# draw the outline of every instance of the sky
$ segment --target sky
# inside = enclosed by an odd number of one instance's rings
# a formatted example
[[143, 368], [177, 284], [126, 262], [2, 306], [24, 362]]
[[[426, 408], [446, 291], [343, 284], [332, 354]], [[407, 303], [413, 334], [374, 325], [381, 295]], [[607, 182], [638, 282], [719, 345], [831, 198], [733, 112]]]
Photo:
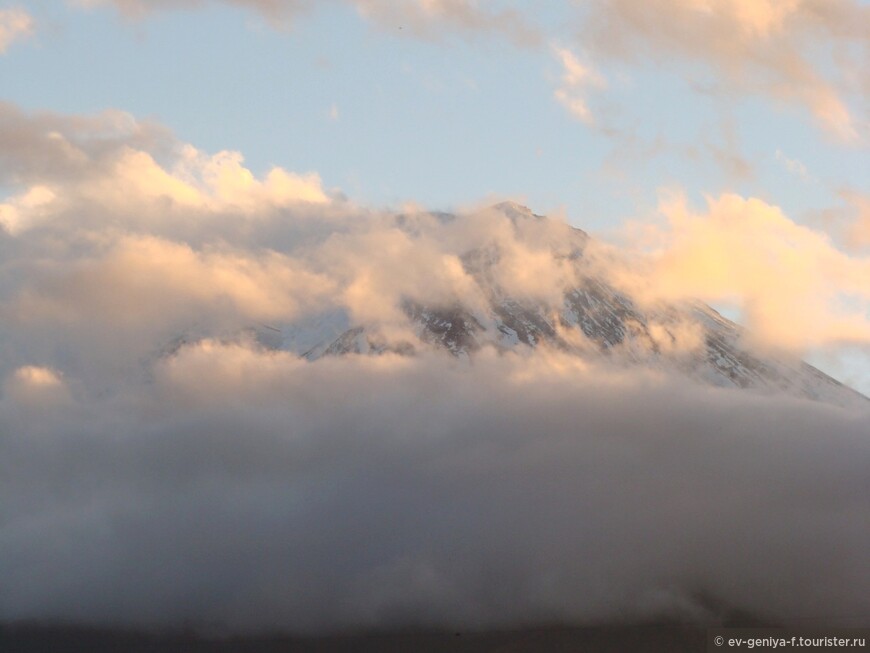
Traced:
[[[4, 99], [28, 110], [90, 115], [110, 108], [165, 125], [180, 139], [206, 151], [238, 150], [256, 175], [275, 165], [299, 172], [317, 171], [325, 184], [364, 204], [382, 207], [415, 201], [433, 209], [452, 209], [493, 195], [522, 198], [541, 213], [564, 210], [573, 222], [595, 232], [655, 209], [658, 188], [680, 186], [696, 200], [727, 191], [756, 196], [782, 207], [792, 219], [807, 223], [819, 212], [853, 209], [845, 193], [866, 193], [866, 4], [842, 0], [829, 3], [671, 0], [656, 18], [620, 1], [519, 3], [454, 1], [359, 2], [36, 2], [5, 5], [2, 69]], [[668, 11], [687, 32], [656, 32], [657, 24], [668, 22]], [[689, 30], [710, 30], [710, 39], [694, 39]], [[731, 29], [738, 31], [732, 42], [722, 42]]]
[[[406, 625], [490, 627], [544, 621], [661, 617], [710, 618], [724, 605], [783, 622], [809, 615], [868, 616], [870, 417], [865, 409], [701, 386], [670, 370], [624, 369], [542, 348], [499, 355], [488, 349], [466, 367], [433, 351], [310, 361], [265, 348], [250, 335], [251, 325], [290, 326], [342, 311], [353, 321], [404, 338], [403, 300], [475, 302], [479, 292], [460, 258], [471, 248], [498, 248], [497, 280], [528, 301], [559, 304], [570, 275], [553, 253], [583, 229], [601, 245], [595, 265], [637, 303], [702, 299], [749, 328], [751, 346], [770, 355], [805, 359], [870, 395], [870, 3], [860, 0], [588, 0], [584, 2], [469, 0], [0, 0], [0, 496], [0, 614], [0, 620], [35, 619], [107, 624], [309, 631]], [[486, 207], [508, 198], [554, 219], [517, 226]], [[447, 223], [425, 211], [457, 211], [462, 219]], [[696, 353], [690, 337], [673, 345]]]

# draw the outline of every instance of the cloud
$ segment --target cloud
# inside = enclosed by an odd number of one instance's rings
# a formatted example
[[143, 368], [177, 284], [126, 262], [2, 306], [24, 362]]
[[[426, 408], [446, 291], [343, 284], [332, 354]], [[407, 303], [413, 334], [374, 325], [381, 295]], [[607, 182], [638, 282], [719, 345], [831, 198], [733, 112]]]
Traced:
[[[576, 282], [573, 243], [584, 237], [562, 221], [537, 219], [516, 205], [470, 210], [456, 218], [408, 208], [400, 215], [367, 209], [325, 193], [318, 179], [277, 169], [258, 179], [235, 153], [206, 154], [123, 113], [76, 116], [31, 114], [6, 105], [0, 113], [0, 172], [12, 195], [3, 201], [0, 235], [0, 495], [0, 620], [40, 619], [102, 624], [305, 631], [410, 625], [470, 627], [657, 617], [706, 618], [713, 603], [781, 621], [821, 613], [861, 618], [868, 615], [866, 553], [869, 541], [867, 413], [793, 399], [700, 386], [663, 371], [629, 369], [541, 348], [503, 354], [484, 347], [470, 362], [456, 360], [421, 343], [401, 309], [406, 299], [474, 309], [486, 300], [465, 256], [472, 249], [487, 259], [492, 285], [531, 303], [557, 307], [564, 287]], [[838, 254], [827, 241], [760, 201], [724, 196], [697, 215], [678, 202], [662, 208], [672, 221], [651, 261], [649, 278], [671, 294], [741, 292], [758, 301], [761, 334], [790, 310], [794, 342], [842, 338], [838, 325], [804, 311], [847, 291], [866, 302], [866, 262]], [[257, 330], [291, 325], [341, 312], [394, 342], [411, 342], [418, 355], [326, 357], [313, 363], [266, 347]], [[656, 344], [688, 351], [699, 344], [697, 324], [651, 325]]]
[[[51, 350], [64, 352], [63, 371], [79, 370], [95, 383], [108, 383], [103, 365], [125, 367], [166, 348], [176, 338], [192, 332], [220, 335], [272, 320], [288, 320], [321, 304], [335, 293], [335, 280], [294, 257], [287, 249], [288, 242], [331, 231], [341, 209], [333, 205], [316, 174], [296, 174], [276, 167], [259, 179], [244, 167], [240, 153], [225, 152], [209, 155], [178, 141], [158, 125], [142, 124], [126, 114], [111, 111], [93, 116], [33, 115], [6, 104], [0, 109], [0, 177], [12, 193], [0, 201], [0, 264], [5, 273], [0, 288], [0, 313], [10, 329], [0, 341], [13, 352], [8, 360], [0, 360], [0, 376], [19, 365], [48, 364]], [[287, 219], [304, 206], [305, 214], [319, 219]]]
[[[256, 210], [265, 204], [278, 206], [300, 202], [323, 204], [329, 201], [319, 176], [315, 173], [301, 175], [287, 171], [279, 167], [272, 168], [262, 181], [256, 179], [253, 174], [242, 165], [244, 160], [240, 153], [224, 151], [212, 156], [205, 155], [191, 146], [185, 146], [182, 151], [180, 159], [170, 180], [185, 179], [198, 190], [198, 202], [204, 206], [228, 205], [247, 210]], [[133, 174], [138, 176], [134, 166]]]
[[166, 130], [155, 124], [141, 124], [128, 114], [112, 110], [93, 116], [61, 116], [49, 114], [28, 114], [7, 103], [0, 106], [0, 179], [23, 188], [20, 193], [0, 204], [0, 224], [12, 233], [28, 228], [71, 205], [93, 203], [123, 211], [132, 202], [144, 203], [140, 210], [147, 212], [147, 205], [161, 209], [174, 205], [204, 213], [232, 210], [250, 213], [300, 203], [326, 204], [329, 200], [317, 173], [297, 174], [275, 166], [260, 180], [244, 166], [241, 153], [225, 151], [210, 155], [172, 138]]
[[9, 184], [43, 183], [61, 183], [104, 175], [127, 150], [144, 150], [159, 158], [170, 155], [177, 144], [167, 129], [152, 122], [136, 120], [131, 114], [116, 110], [109, 110], [89, 115], [71, 115], [48, 112], [27, 112], [8, 102], [0, 102], [0, 183]]
[[806, 167], [801, 161], [787, 157], [781, 150], [777, 149], [775, 155], [777, 161], [781, 162], [788, 172], [800, 178], [804, 181], [811, 181], [814, 179]]
[[231, 248], [195, 250], [182, 244], [146, 236], [123, 236], [111, 245], [105, 253], [97, 257], [77, 261], [65, 269], [62, 276], [49, 272], [31, 277], [31, 284], [14, 305], [17, 319], [22, 321], [43, 320], [74, 325], [97, 322], [110, 328], [145, 329], [157, 322], [188, 313], [201, 319], [211, 313], [212, 320], [220, 318], [212, 312], [219, 306], [250, 321], [292, 320], [307, 297], [311, 298], [328, 293], [333, 289], [329, 281], [303, 269], [291, 259], [273, 252], [255, 258], [248, 252], [233, 252]]
[[488, 3], [466, 0], [350, 0], [363, 16], [390, 28], [408, 28], [411, 33], [421, 37], [432, 38], [447, 30], [470, 33], [488, 32], [504, 35], [516, 44], [522, 46], [537, 45], [540, 41], [540, 34], [525, 14], [509, 9], [489, 11], [480, 6]]
[[718, 86], [726, 90], [760, 95], [778, 102], [792, 103], [807, 108], [820, 124], [842, 141], [858, 139], [858, 125], [848, 106], [847, 97], [861, 91], [865, 54], [870, 40], [866, 28], [869, 8], [856, 0], [834, 0], [830, 2], [811, 0], [669, 0], [653, 4], [621, 0], [596, 0], [586, 8], [584, 43], [597, 58], [639, 63], [644, 61], [665, 62], [696, 72], [698, 64], [712, 72]]
[[35, 32], [35, 22], [31, 15], [24, 9], [17, 7], [2, 9], [4, 8], [0, 8], [0, 54], [5, 53], [14, 42], [30, 37]]
[[855, 187], [844, 186], [836, 190], [836, 197], [840, 200], [837, 204], [821, 209], [809, 212], [809, 219], [833, 236], [846, 250], [856, 254], [866, 254], [870, 249], [870, 195]]
[[567, 360], [487, 355], [469, 367], [444, 358], [352, 357], [312, 363], [242, 345], [203, 341], [155, 364], [153, 380], [119, 388], [109, 397], [89, 397], [34, 417], [16, 396], [4, 395], [0, 415], [3, 501], [0, 546], [0, 617], [153, 626], [219, 627], [224, 631], [264, 630], [317, 631], [353, 627], [437, 626], [479, 628], [543, 621], [595, 622], [662, 617], [711, 618], [710, 604], [745, 610], [773, 621], [824, 614], [861, 621], [868, 615], [866, 553], [869, 537], [867, 417], [800, 401], [764, 400], [737, 392], [704, 389], [653, 376], [629, 376]]
[[[487, 3], [470, 0], [342, 0], [343, 3], [355, 8], [360, 15], [386, 28], [429, 39], [436, 38], [449, 31], [464, 33], [490, 33], [501, 34], [516, 44], [525, 46], [538, 44], [540, 37], [537, 30], [524, 15], [511, 9], [491, 10], [478, 6]], [[132, 18], [142, 18], [152, 11], [175, 9], [192, 9], [211, 4], [225, 4], [247, 8], [260, 14], [276, 25], [284, 25], [301, 13], [312, 10], [318, 5], [310, 0], [211, 0], [159, 0], [155, 2], [140, 0], [78, 0], [77, 4], [85, 7], [112, 4], [122, 13]]]
[[73, 0], [73, 4], [86, 8], [108, 5], [112, 5], [125, 16], [136, 19], [142, 18], [155, 11], [170, 10], [189, 10], [216, 4], [224, 4], [252, 10], [260, 14], [276, 25], [281, 25], [297, 15], [310, 9], [315, 4], [310, 0], [128, 0]]
[[858, 248], [866, 248], [870, 249], [870, 194], [851, 189], [842, 191], [841, 195], [849, 206], [851, 215], [851, 223], [848, 234], [850, 244]]
[[575, 118], [590, 125], [594, 123], [594, 117], [587, 104], [586, 95], [589, 88], [602, 88], [607, 85], [605, 79], [590, 65], [582, 63], [570, 49], [553, 46], [553, 53], [559, 61], [563, 70], [558, 88], [554, 92], [554, 96], [569, 112]]
[[27, 228], [47, 214], [46, 210], [56, 198], [55, 192], [46, 186], [36, 184], [20, 195], [9, 198], [7, 202], [0, 204], [0, 224], [10, 233], [17, 232]]
[[68, 389], [60, 375], [50, 368], [34, 366], [23, 366], [16, 370], [6, 381], [3, 388], [4, 396], [8, 397], [19, 406], [26, 409], [30, 408], [38, 410], [60, 404], [68, 404], [71, 399]]
[[[576, 285], [578, 270], [569, 250], [577, 235], [563, 222], [514, 215], [518, 209], [472, 210], [460, 220], [447, 221], [426, 212], [410, 210], [400, 217], [358, 207], [325, 190], [316, 173], [299, 174], [276, 168], [259, 178], [246, 168], [240, 153], [207, 154], [174, 138], [164, 129], [115, 111], [87, 117], [29, 114], [8, 105], [0, 115], [0, 138], [6, 141], [0, 173], [13, 191], [0, 202], [0, 252], [6, 251], [8, 275], [0, 293], [0, 308], [13, 330], [7, 335], [8, 347], [18, 350], [5, 369], [32, 364], [55, 364], [47, 357], [52, 348], [65, 351], [73, 370], [83, 368], [87, 356], [124, 359], [124, 366], [162, 350], [179, 334], [224, 338], [248, 326], [265, 323], [287, 324], [323, 311], [343, 311], [351, 321], [387, 335], [394, 342], [421, 344], [407, 320], [407, 301], [445, 307], [461, 305], [482, 316], [490, 303], [464, 258], [469, 251], [489, 252], [488, 283], [545, 310], [561, 310], [564, 289]], [[644, 301], [694, 298], [739, 306], [757, 342], [793, 352], [870, 342], [868, 260], [840, 252], [824, 235], [794, 223], [777, 208], [759, 199], [727, 195], [708, 200], [707, 212], [693, 212], [682, 198], [661, 204], [666, 226], [644, 226], [653, 239], [651, 250], [628, 267], [608, 261], [600, 272], [615, 278], [631, 296]], [[567, 55], [567, 76], [582, 83], [588, 73]], [[688, 350], [698, 337], [688, 323], [679, 342]], [[858, 219], [853, 236], [858, 243], [863, 222]]]
[[[487, 301], [462, 259], [471, 250], [494, 252], [489, 271], [494, 287], [509, 288], [514, 297], [556, 310], [561, 306], [563, 289], [575, 283], [577, 271], [565, 249], [574, 237], [566, 223], [517, 218], [510, 210], [474, 210], [460, 220], [446, 222], [428, 213], [410, 211], [402, 216], [368, 211], [327, 192], [316, 173], [298, 174], [277, 167], [259, 178], [246, 168], [241, 153], [207, 154], [176, 140], [158, 125], [141, 124], [130, 115], [112, 112], [91, 116], [30, 115], [7, 105], [0, 121], [0, 138], [9, 144], [0, 161], [0, 173], [13, 192], [0, 202], [0, 223], [10, 251], [18, 250], [4, 295], [7, 308], [29, 338], [41, 332], [37, 324], [76, 324], [67, 349], [89, 351], [93, 333], [153, 325], [152, 337], [140, 337], [132, 351], [142, 355], [170, 332], [194, 328], [195, 316], [219, 326], [206, 335], [218, 336], [252, 322], [293, 321], [306, 312], [331, 308], [346, 311], [355, 322], [403, 333], [408, 327], [404, 301], [485, 308]], [[605, 270], [639, 298], [696, 298], [739, 305], [757, 340], [792, 351], [870, 341], [868, 278], [870, 261], [841, 252], [823, 235], [793, 222], [777, 208], [759, 199], [725, 195], [708, 201], [708, 211], [696, 214], [681, 198], [661, 204], [668, 225], [651, 228], [653, 251], [641, 268], [606, 265]], [[566, 51], [566, 78], [584, 84], [588, 72]], [[43, 335], [42, 348], [59, 335], [50, 327]], [[99, 319], [102, 329], [87, 328], [88, 316]], [[856, 220], [853, 235], [858, 243], [864, 221]]]
[[775, 347], [802, 352], [811, 347], [850, 343], [870, 344], [870, 293], [866, 281], [870, 276], [870, 258], [848, 255], [838, 250], [826, 235], [793, 222], [777, 207], [756, 198], [745, 198], [731, 194], [707, 199], [707, 212], [697, 213], [688, 208], [684, 195], [665, 196], [659, 208], [668, 221], [663, 228], [641, 226], [635, 235], [651, 254], [649, 268], [643, 268], [642, 278], [631, 272], [622, 282], [640, 296], [670, 300], [692, 297], [739, 306], [756, 341]]

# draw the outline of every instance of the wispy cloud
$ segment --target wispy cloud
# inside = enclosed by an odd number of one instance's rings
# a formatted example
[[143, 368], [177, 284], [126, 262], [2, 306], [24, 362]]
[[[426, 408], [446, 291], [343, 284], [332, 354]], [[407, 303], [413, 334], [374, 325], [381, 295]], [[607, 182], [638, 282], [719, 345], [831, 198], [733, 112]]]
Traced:
[[388, 27], [405, 29], [418, 36], [431, 38], [448, 31], [456, 31], [462, 33], [490, 33], [501, 34], [516, 44], [523, 46], [537, 45], [541, 40], [540, 33], [528, 15], [512, 9], [490, 10], [483, 8], [484, 3], [468, 0], [349, 0], [362, 15]]
[[[428, 39], [437, 38], [449, 32], [501, 34], [518, 45], [525, 46], [537, 44], [540, 40], [538, 31], [529, 18], [520, 12], [508, 9], [490, 10], [482, 7], [474, 0], [340, 0], [345, 4], [355, 8], [360, 15], [395, 32]], [[308, 0], [213, 0], [209, 3], [203, 0], [158, 0], [154, 1], [136, 0], [76, 0], [80, 6], [112, 5], [129, 17], [142, 18], [152, 11], [195, 8], [209, 4], [226, 4], [248, 8], [260, 14], [275, 25], [285, 25], [297, 16], [314, 9], [318, 3]]]
[[845, 97], [858, 90], [850, 80], [865, 78], [861, 72], [864, 62], [861, 54], [870, 44], [868, 32], [860, 26], [867, 24], [870, 7], [855, 0], [834, 0], [822, 3], [811, 0], [669, 0], [653, 4], [626, 0], [594, 0], [588, 7], [584, 43], [597, 57], [610, 58], [637, 64], [647, 60], [659, 63], [665, 62], [682, 71], [698, 65], [705, 66], [721, 88], [733, 92], [755, 94], [805, 107], [823, 127], [843, 141], [858, 139], [858, 127]]
[[138, 20], [158, 11], [187, 10], [203, 8], [213, 5], [222, 5], [235, 6], [256, 12], [276, 27], [291, 25], [292, 20], [314, 8], [317, 4], [311, 0], [68, 0], [72, 5], [87, 9], [102, 6], [112, 6], [125, 17]]
[[581, 62], [577, 55], [570, 49], [552, 45], [552, 52], [562, 66], [562, 71], [558, 87], [554, 92], [554, 96], [569, 112], [573, 117], [587, 124], [594, 124], [595, 119], [588, 105], [587, 95], [590, 89], [599, 89], [606, 86], [606, 80], [590, 64]]
[[814, 179], [805, 165], [799, 160], [790, 158], [783, 153], [780, 149], [777, 149], [775, 154], [777, 161], [781, 162], [787, 171], [805, 181], [814, 181]]
[[35, 31], [35, 22], [32, 16], [25, 10], [19, 7], [0, 9], [0, 54], [5, 53], [13, 43], [30, 37]]
[[857, 247], [870, 249], [870, 193], [868, 193], [853, 189], [845, 189], [841, 193], [849, 208], [850, 218], [849, 233], [849, 237], [852, 244]]
[[[493, 270], [506, 288], [539, 302], [559, 304], [561, 290], [574, 274], [551, 253], [569, 238], [569, 226], [557, 221], [516, 226], [500, 214], [481, 212], [456, 223], [442, 224], [424, 212], [415, 215], [413, 229], [398, 226], [389, 215], [358, 216], [371, 213], [337, 198], [314, 172], [301, 173], [275, 168], [259, 178], [246, 168], [240, 152], [205, 153], [172, 137], [167, 130], [119, 112], [80, 116], [28, 113], [7, 104], [0, 112], [0, 180], [13, 189], [0, 203], [0, 228], [36, 261], [43, 260], [34, 253], [59, 241], [72, 243], [67, 262], [59, 249], [54, 252], [55, 265], [44, 269], [22, 264], [24, 286], [10, 300], [27, 315], [87, 321], [90, 314], [112, 325], [123, 314], [102, 309], [131, 300], [129, 315], [139, 315], [143, 306], [179, 306], [178, 320], [168, 307], [156, 311], [166, 329], [177, 328], [197, 310], [235, 325], [258, 319], [292, 319], [306, 306], [337, 305], [358, 320], [406, 323], [400, 302], [407, 297], [476, 304], [480, 300], [459, 259], [468, 250], [497, 243], [501, 255]], [[667, 225], [643, 227], [656, 238], [642, 278], [654, 296], [672, 299], [689, 297], [740, 303], [758, 338], [788, 349], [870, 341], [868, 278], [870, 260], [840, 252], [824, 234], [798, 225], [775, 206], [761, 200], [726, 194], [710, 200], [706, 211], [693, 211], [681, 196], [661, 204]], [[569, 57], [566, 75], [582, 86], [589, 74]], [[864, 218], [854, 219], [855, 241], [863, 235]], [[630, 290], [641, 299], [645, 291], [640, 285]], [[150, 300], [133, 300], [140, 291]]]

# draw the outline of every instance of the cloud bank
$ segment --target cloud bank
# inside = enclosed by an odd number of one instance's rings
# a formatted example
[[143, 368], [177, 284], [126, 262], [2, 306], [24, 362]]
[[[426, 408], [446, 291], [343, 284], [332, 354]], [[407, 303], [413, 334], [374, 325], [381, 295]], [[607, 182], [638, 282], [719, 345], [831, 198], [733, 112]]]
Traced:
[[[182, 332], [217, 337], [258, 323], [284, 324], [332, 310], [345, 311], [354, 323], [400, 332], [408, 327], [405, 300], [441, 306], [482, 306], [486, 301], [462, 259], [471, 250], [498, 252], [491, 267], [492, 282], [522, 299], [558, 309], [564, 289], [578, 283], [572, 256], [577, 233], [560, 220], [519, 219], [499, 210], [471, 210], [455, 221], [417, 210], [398, 216], [360, 207], [325, 187], [316, 172], [299, 173], [276, 167], [259, 177], [246, 168], [238, 152], [206, 153], [178, 140], [164, 128], [114, 110], [86, 117], [24, 112], [9, 104], [0, 107], [0, 180], [11, 190], [0, 202], [0, 248], [5, 270], [0, 290], [11, 360], [0, 365], [52, 365], [59, 347], [68, 363], [82, 366], [87, 351], [98, 358], [106, 352], [105, 343], [118, 340], [118, 355], [134, 360], [158, 349]], [[630, 238], [639, 255], [633, 260], [610, 256], [593, 240], [601, 256], [587, 261], [642, 303], [696, 298], [739, 307], [759, 344], [801, 354], [811, 348], [869, 344], [870, 300], [866, 286], [870, 263], [862, 252], [844, 253], [822, 233], [796, 223], [776, 207], [760, 199], [728, 194], [709, 198], [706, 211], [695, 211], [680, 194], [662, 202], [663, 224], [636, 224]], [[853, 240], [860, 245], [865, 220], [861, 217], [853, 224]], [[47, 360], [26, 360], [37, 352]]]
[[762, 200], [729, 194], [707, 199], [707, 212], [695, 212], [681, 193], [664, 193], [659, 209], [665, 224], [637, 223], [627, 229], [629, 242], [645, 251], [644, 262], [637, 266], [610, 268], [618, 283], [635, 296], [648, 301], [696, 297], [715, 304], [730, 304], [740, 309], [756, 340], [769, 346], [800, 352], [816, 347], [843, 344], [870, 345], [870, 289], [865, 281], [870, 277], [870, 257], [841, 252], [826, 234], [795, 223], [777, 207]]
[[[423, 212], [393, 213], [364, 209], [325, 189], [316, 175], [276, 169], [260, 178], [246, 170], [238, 153], [201, 153], [160, 128], [113, 111], [91, 117], [32, 114], [7, 105], [0, 112], [0, 175], [12, 192], [0, 209], [0, 526], [0, 620], [37, 619], [106, 624], [304, 631], [407, 625], [482, 627], [558, 620], [588, 622], [668, 616], [714, 618], [720, 608], [740, 608], [780, 622], [815, 615], [870, 618], [866, 553], [870, 540], [869, 415], [806, 401], [701, 387], [665, 373], [588, 362], [543, 348], [500, 354], [486, 348], [469, 363], [420, 346], [417, 356], [349, 356], [308, 362], [289, 352], [268, 350], [250, 332], [251, 326], [290, 324], [338, 309], [396, 339], [411, 337], [401, 303], [405, 299], [473, 305], [478, 291], [460, 259], [470, 249], [501, 253], [490, 274], [528, 301], [555, 303], [574, 274], [568, 262], [577, 233], [563, 222], [512, 218], [510, 211], [476, 210], [458, 218]], [[660, 290], [751, 293], [767, 302], [778, 282], [791, 309], [837, 282], [850, 291], [865, 261], [840, 257], [830, 244], [758, 200], [724, 196], [698, 216], [679, 204], [668, 209], [674, 228], [648, 262]], [[727, 234], [747, 277], [692, 266], [692, 251], [719, 262], [712, 247]], [[833, 268], [817, 285], [805, 285], [819, 269], [775, 277], [763, 263], [769, 257]], [[809, 321], [799, 340], [841, 337], [842, 333]]]
[[868, 418], [801, 401], [763, 400], [745, 394], [705, 390], [654, 377], [620, 375], [568, 361], [486, 357], [470, 369], [443, 358], [356, 357], [312, 363], [242, 345], [204, 341], [156, 364], [153, 381], [104, 399], [70, 404], [49, 372], [21, 372], [15, 382], [26, 387], [2, 398], [2, 546], [0, 615], [5, 619], [35, 618], [147, 626], [190, 624], [233, 630], [276, 629], [306, 631], [407, 625], [485, 627], [558, 620], [589, 622], [669, 616], [712, 618], [722, 606], [744, 609], [775, 621], [825, 615], [865, 620], [868, 615], [866, 552], [870, 534]]

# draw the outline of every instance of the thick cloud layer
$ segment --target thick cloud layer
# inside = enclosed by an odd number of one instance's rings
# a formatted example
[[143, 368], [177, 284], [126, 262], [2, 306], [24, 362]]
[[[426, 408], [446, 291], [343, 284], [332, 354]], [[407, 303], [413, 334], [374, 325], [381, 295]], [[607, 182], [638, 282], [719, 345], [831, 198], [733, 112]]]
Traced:
[[664, 194], [659, 209], [667, 224], [638, 223], [625, 230], [631, 244], [645, 249], [650, 255], [638, 266], [608, 268], [634, 297], [671, 300], [693, 296], [715, 304], [732, 303], [741, 309], [755, 339], [771, 347], [801, 352], [816, 346], [852, 343], [870, 345], [870, 256], [841, 252], [826, 234], [794, 222], [777, 207], [756, 198], [745, 198], [732, 194], [707, 199], [707, 212], [694, 212], [682, 194]]
[[484, 356], [470, 368], [445, 358], [339, 358], [312, 363], [243, 346], [206, 342], [187, 347], [155, 366], [153, 379], [107, 398], [81, 402], [57, 395], [54, 379], [20, 378], [33, 394], [6, 393], [0, 413], [2, 515], [0, 616], [146, 625], [190, 624], [235, 629], [317, 630], [348, 626], [442, 625], [476, 627], [551, 620], [592, 621], [670, 615], [702, 617], [724, 605], [783, 621], [815, 616], [865, 621], [870, 614], [866, 552], [870, 544], [869, 417], [810, 403], [694, 388], [663, 378], [589, 368], [559, 357]]
[[[316, 176], [277, 169], [258, 180], [234, 152], [206, 155], [120, 113], [92, 117], [36, 116], [5, 107], [0, 137], [20, 145], [1, 165], [13, 194], [0, 205], [0, 584], [0, 619], [59, 619], [99, 623], [305, 630], [408, 624], [485, 626], [555, 620], [592, 621], [667, 615], [704, 616], [724, 605], [782, 621], [817, 616], [869, 618], [867, 551], [870, 546], [870, 415], [811, 402], [702, 388], [661, 373], [596, 365], [542, 348], [500, 355], [486, 348], [468, 362], [420, 347], [417, 356], [327, 357], [311, 364], [287, 352], [267, 351], [244, 333], [249, 326], [284, 324], [343, 309], [353, 322], [409, 338], [403, 299], [474, 306], [480, 292], [460, 260], [471, 249], [500, 252], [489, 273], [519, 298], [548, 305], [561, 301], [563, 287], [575, 281], [569, 261], [579, 234], [563, 222], [517, 217], [517, 208], [472, 211], [459, 218], [412, 212], [400, 217], [359, 208], [323, 188]], [[697, 291], [667, 285], [669, 270], [686, 265], [685, 248], [720, 232], [721, 212], [738, 217], [754, 245], [766, 234], [789, 236], [800, 253], [835, 255], [767, 204], [725, 196], [707, 215], [684, 215], [678, 234], [649, 264], [656, 293]], [[623, 269], [590, 251], [590, 261], [601, 273]], [[866, 264], [848, 258], [842, 270]]]
[[[460, 259], [472, 249], [497, 247], [496, 281], [515, 296], [559, 307], [563, 289], [576, 281], [569, 258], [575, 233], [561, 220], [514, 220], [501, 211], [475, 210], [455, 221], [413, 210], [402, 218], [357, 207], [324, 187], [318, 175], [275, 168], [259, 179], [246, 168], [240, 152], [205, 153], [176, 140], [164, 129], [116, 111], [90, 116], [28, 114], [10, 105], [0, 108], [0, 142], [8, 144], [0, 161], [0, 177], [14, 190], [0, 202], [0, 241], [6, 266], [0, 308], [26, 339], [13, 345], [25, 352], [46, 328], [43, 344], [57, 351], [59, 341], [81, 352], [76, 335], [119, 341], [119, 348], [142, 356], [186, 329], [207, 324], [201, 335], [221, 335], [226, 330], [266, 322], [289, 323], [306, 314], [335, 308], [347, 311], [355, 323], [404, 323], [401, 300], [411, 298], [430, 304], [480, 304], [479, 289]], [[696, 298], [739, 305], [761, 344], [800, 353], [811, 347], [870, 343], [870, 299], [865, 281], [870, 273], [870, 260], [862, 252], [844, 253], [824, 234], [795, 223], [778, 208], [759, 199], [726, 194], [710, 200], [707, 212], [694, 212], [680, 195], [661, 204], [667, 227], [639, 226], [631, 238], [648, 250], [643, 261], [622, 262], [603, 256], [591, 263], [642, 301]], [[35, 363], [16, 356], [16, 366]], [[580, 65], [567, 51], [567, 63]]]

